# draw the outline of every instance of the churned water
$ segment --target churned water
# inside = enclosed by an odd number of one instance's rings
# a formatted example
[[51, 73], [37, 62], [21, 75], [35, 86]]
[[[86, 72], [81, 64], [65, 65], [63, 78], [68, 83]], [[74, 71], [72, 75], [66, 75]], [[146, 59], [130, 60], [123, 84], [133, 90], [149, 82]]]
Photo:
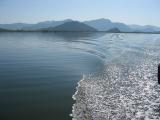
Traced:
[[78, 84], [77, 90], [73, 97], [75, 103], [73, 106], [72, 114], [73, 120], [147, 120], [151, 119], [158, 120], [160, 119], [160, 85], [157, 84], [157, 67], [160, 61], [160, 35], [136, 34], [108, 34], [103, 37], [105, 46], [108, 48], [107, 51], [103, 51], [103, 54], [108, 54], [108, 52], [112, 54], [112, 57], [106, 59], [105, 63], [104, 68], [99, 74], [84, 75], [82, 80]]

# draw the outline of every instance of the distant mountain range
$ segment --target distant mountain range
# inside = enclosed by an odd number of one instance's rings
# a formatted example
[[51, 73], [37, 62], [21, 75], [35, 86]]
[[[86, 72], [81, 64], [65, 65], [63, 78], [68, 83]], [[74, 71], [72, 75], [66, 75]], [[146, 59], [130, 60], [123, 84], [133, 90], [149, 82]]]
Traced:
[[111, 29], [116, 28], [120, 30], [120, 31], [127, 32], [131, 32], [132, 30], [129, 26], [122, 23], [115, 23], [110, 21], [112, 20], [102, 18], [102, 19], [93, 20], [89, 21], [85, 21], [84, 23], [93, 27], [100, 31], [107, 31]]
[[83, 32], [92, 31], [93, 32], [98, 30], [94, 28], [83, 23], [76, 21], [70, 21], [72, 22], [67, 22], [62, 24], [55, 27], [50, 27], [42, 30], [47, 31], [56, 31], [60, 32], [61, 31], [70, 32], [74, 31], [79, 32]]
[[48, 21], [42, 22], [35, 24], [18, 23], [10, 24], [0, 24], [0, 31], [7, 30], [13, 30], [34, 31], [70, 31], [100, 31], [117, 32], [152, 32], [159, 33], [160, 31], [160, 27], [148, 25], [144, 26], [136, 25], [128, 25], [123, 23], [117, 22], [112, 22], [111, 20], [102, 18], [102, 19], [93, 20], [81, 22], [72, 20], [71, 19], [67, 19], [62, 21]]
[[51, 27], [55, 27], [65, 23], [67, 22], [71, 22], [73, 20], [69, 19], [65, 19], [67, 20], [59, 21], [48, 21], [42, 22], [35, 24], [30, 25], [22, 27], [21, 29], [24, 30], [34, 30], [43, 29]]
[[130, 28], [135, 31], [149, 32], [155, 32], [160, 31], [160, 27], [153, 26], [149, 25], [144, 26], [136, 25], [130, 25]]

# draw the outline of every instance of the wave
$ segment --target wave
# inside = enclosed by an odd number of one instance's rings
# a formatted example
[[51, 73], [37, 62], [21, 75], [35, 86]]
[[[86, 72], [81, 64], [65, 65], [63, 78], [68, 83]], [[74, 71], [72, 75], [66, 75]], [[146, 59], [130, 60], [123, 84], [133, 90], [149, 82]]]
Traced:
[[[125, 50], [120, 55], [113, 58], [107, 61], [102, 72], [98, 74], [84, 75], [82, 80], [79, 81], [76, 92], [73, 96], [75, 103], [73, 106], [71, 117], [72, 116], [73, 120], [132, 120], [146, 120], [150, 119], [159, 120], [160, 118], [160, 87], [157, 83], [157, 67], [160, 60], [160, 49], [158, 46], [160, 42], [158, 38], [150, 40], [143, 38], [142, 43], [134, 44], [132, 43], [135, 41], [129, 41], [133, 44], [129, 44], [131, 47], [124, 48]], [[138, 46], [142, 49], [137, 49]]]

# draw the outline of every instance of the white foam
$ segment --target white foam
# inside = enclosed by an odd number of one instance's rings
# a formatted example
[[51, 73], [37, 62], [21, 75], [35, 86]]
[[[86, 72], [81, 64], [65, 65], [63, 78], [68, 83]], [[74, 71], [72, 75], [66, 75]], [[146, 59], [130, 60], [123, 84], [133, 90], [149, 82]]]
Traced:
[[82, 80], [78, 83], [77, 92], [72, 96], [75, 101], [75, 105], [74, 103], [72, 113], [73, 120], [148, 120], [152, 119], [155, 120], [159, 120], [160, 118], [160, 87], [157, 83], [157, 67], [159, 60], [156, 56], [152, 56], [156, 54], [150, 50], [150, 46], [147, 46], [143, 52], [138, 55], [133, 51], [127, 51], [121, 56], [107, 63], [104, 70], [101, 74], [97, 75], [92, 75], [84, 76]]

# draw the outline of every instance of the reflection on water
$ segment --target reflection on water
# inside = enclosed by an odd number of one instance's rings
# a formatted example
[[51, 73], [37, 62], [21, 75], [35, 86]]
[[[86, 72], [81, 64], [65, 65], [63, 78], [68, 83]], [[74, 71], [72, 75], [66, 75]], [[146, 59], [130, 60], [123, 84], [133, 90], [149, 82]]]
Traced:
[[[54, 35], [64, 40], [64, 41], [73, 42], [79, 40], [88, 40], [93, 41], [95, 39], [99, 39], [97, 38], [101, 37], [105, 35], [105, 33], [90, 32], [73, 32], [75, 33], [69, 32], [54, 32], [56, 33], [51, 33]], [[52, 34], [50, 33], [45, 33], [48, 34]]]
[[85, 41], [85, 39], [90, 39], [91, 42], [92, 38], [98, 40], [98, 36], [100, 37], [102, 36], [98, 34], [84, 33], [78, 33], [74, 34], [68, 33], [25, 33], [0, 33], [0, 119], [3, 120], [51, 120], [55, 119], [59, 120], [63, 120], [72, 119], [69, 115], [71, 112], [73, 102], [72, 100], [72, 96], [74, 93], [77, 82], [81, 79], [83, 74], [88, 74], [94, 72], [98, 72], [103, 66], [103, 62], [98, 56], [86, 52], [77, 48], [87, 47], [87, 49], [91, 49], [92, 45], [79, 41]]

